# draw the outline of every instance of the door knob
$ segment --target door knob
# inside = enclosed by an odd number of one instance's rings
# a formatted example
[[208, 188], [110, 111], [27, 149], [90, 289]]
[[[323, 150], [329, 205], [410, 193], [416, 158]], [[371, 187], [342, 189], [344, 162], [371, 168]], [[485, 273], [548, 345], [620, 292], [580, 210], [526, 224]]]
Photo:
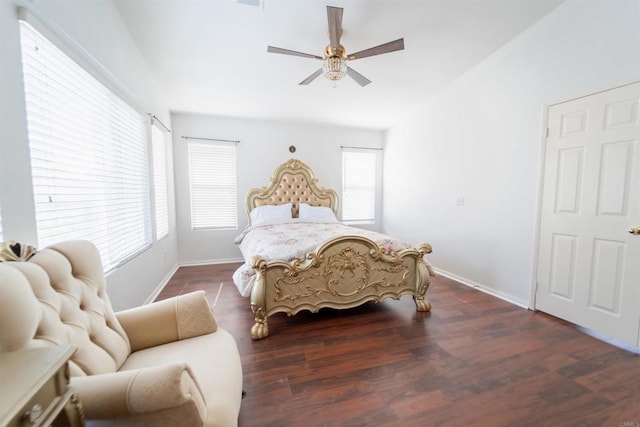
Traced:
[[634, 235], [640, 235], [640, 227], [632, 227], [627, 231], [630, 233]]

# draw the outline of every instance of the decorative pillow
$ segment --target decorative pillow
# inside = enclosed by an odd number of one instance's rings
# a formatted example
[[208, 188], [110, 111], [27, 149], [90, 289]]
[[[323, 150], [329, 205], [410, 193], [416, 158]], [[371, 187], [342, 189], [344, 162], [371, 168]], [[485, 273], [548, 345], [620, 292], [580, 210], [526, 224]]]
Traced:
[[336, 217], [332, 209], [328, 207], [312, 206], [305, 203], [300, 203], [299, 212], [299, 219], [308, 219], [319, 220], [327, 222], [338, 222]]
[[290, 203], [279, 205], [267, 205], [254, 208], [250, 213], [251, 224], [255, 225], [266, 222], [290, 219], [292, 218], [292, 204]]

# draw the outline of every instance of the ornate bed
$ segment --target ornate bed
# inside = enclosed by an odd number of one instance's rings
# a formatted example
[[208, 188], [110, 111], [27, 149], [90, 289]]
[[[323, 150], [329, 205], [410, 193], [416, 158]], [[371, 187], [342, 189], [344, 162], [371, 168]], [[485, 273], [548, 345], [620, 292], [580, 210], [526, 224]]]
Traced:
[[[269, 336], [268, 317], [280, 311], [292, 316], [302, 310], [316, 312], [322, 308], [346, 309], [358, 306], [368, 301], [380, 302], [387, 298], [399, 299], [403, 294], [413, 295], [417, 311], [430, 311], [431, 305], [425, 296], [429, 285], [431, 270], [423, 260], [423, 256], [431, 252], [431, 245], [424, 244], [396, 250], [384, 243], [375, 243], [374, 238], [379, 240], [379, 234], [337, 224], [330, 227], [346, 227], [348, 234], [329, 238], [301, 256], [290, 259], [273, 259], [266, 254], [249, 255], [241, 243], [245, 233], [252, 229], [252, 211], [265, 205], [278, 209], [284, 204], [291, 204], [291, 217], [297, 218], [301, 208], [309, 209], [308, 206], [327, 208], [338, 214], [338, 194], [333, 190], [320, 187], [310, 167], [296, 159], [290, 159], [275, 170], [267, 186], [250, 190], [245, 199], [249, 223], [243, 234], [236, 239], [245, 257], [244, 274], [252, 275], [249, 288], [242, 289], [235, 273], [234, 280], [240, 292], [250, 294], [250, 306], [254, 315], [255, 323], [251, 329], [251, 336], [255, 341]], [[310, 227], [314, 227], [310, 222], [297, 227]]]

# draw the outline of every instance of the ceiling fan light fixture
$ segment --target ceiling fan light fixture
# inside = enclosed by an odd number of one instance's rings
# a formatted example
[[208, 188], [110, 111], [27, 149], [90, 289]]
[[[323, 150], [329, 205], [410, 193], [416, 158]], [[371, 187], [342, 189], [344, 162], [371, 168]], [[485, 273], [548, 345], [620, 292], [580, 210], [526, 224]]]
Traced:
[[339, 56], [331, 56], [324, 59], [322, 68], [324, 76], [329, 80], [334, 81], [334, 82], [344, 78], [346, 72], [347, 66], [347, 61]]

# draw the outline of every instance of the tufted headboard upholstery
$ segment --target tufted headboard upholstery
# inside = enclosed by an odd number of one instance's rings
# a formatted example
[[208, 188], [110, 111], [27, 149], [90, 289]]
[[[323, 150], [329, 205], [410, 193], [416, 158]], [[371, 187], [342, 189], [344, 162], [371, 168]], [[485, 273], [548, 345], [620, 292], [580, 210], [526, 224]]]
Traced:
[[130, 344], [125, 332], [116, 318], [106, 293], [106, 285], [100, 256], [96, 247], [88, 241], [67, 241], [38, 252], [27, 261], [0, 262], [0, 351], [7, 351], [67, 343], [75, 345], [77, 349], [71, 359], [70, 368], [72, 376], [90, 375], [117, 371], [131, 352]]
[[[338, 195], [336, 191], [324, 188], [319, 185], [310, 167], [298, 159], [290, 159], [276, 168], [267, 186], [250, 190], [245, 197], [247, 216], [254, 207], [269, 205], [277, 205], [292, 202], [292, 216], [297, 219], [300, 203], [306, 203], [313, 206], [323, 206], [331, 208], [338, 217]], [[249, 226], [251, 221], [249, 216]]]

